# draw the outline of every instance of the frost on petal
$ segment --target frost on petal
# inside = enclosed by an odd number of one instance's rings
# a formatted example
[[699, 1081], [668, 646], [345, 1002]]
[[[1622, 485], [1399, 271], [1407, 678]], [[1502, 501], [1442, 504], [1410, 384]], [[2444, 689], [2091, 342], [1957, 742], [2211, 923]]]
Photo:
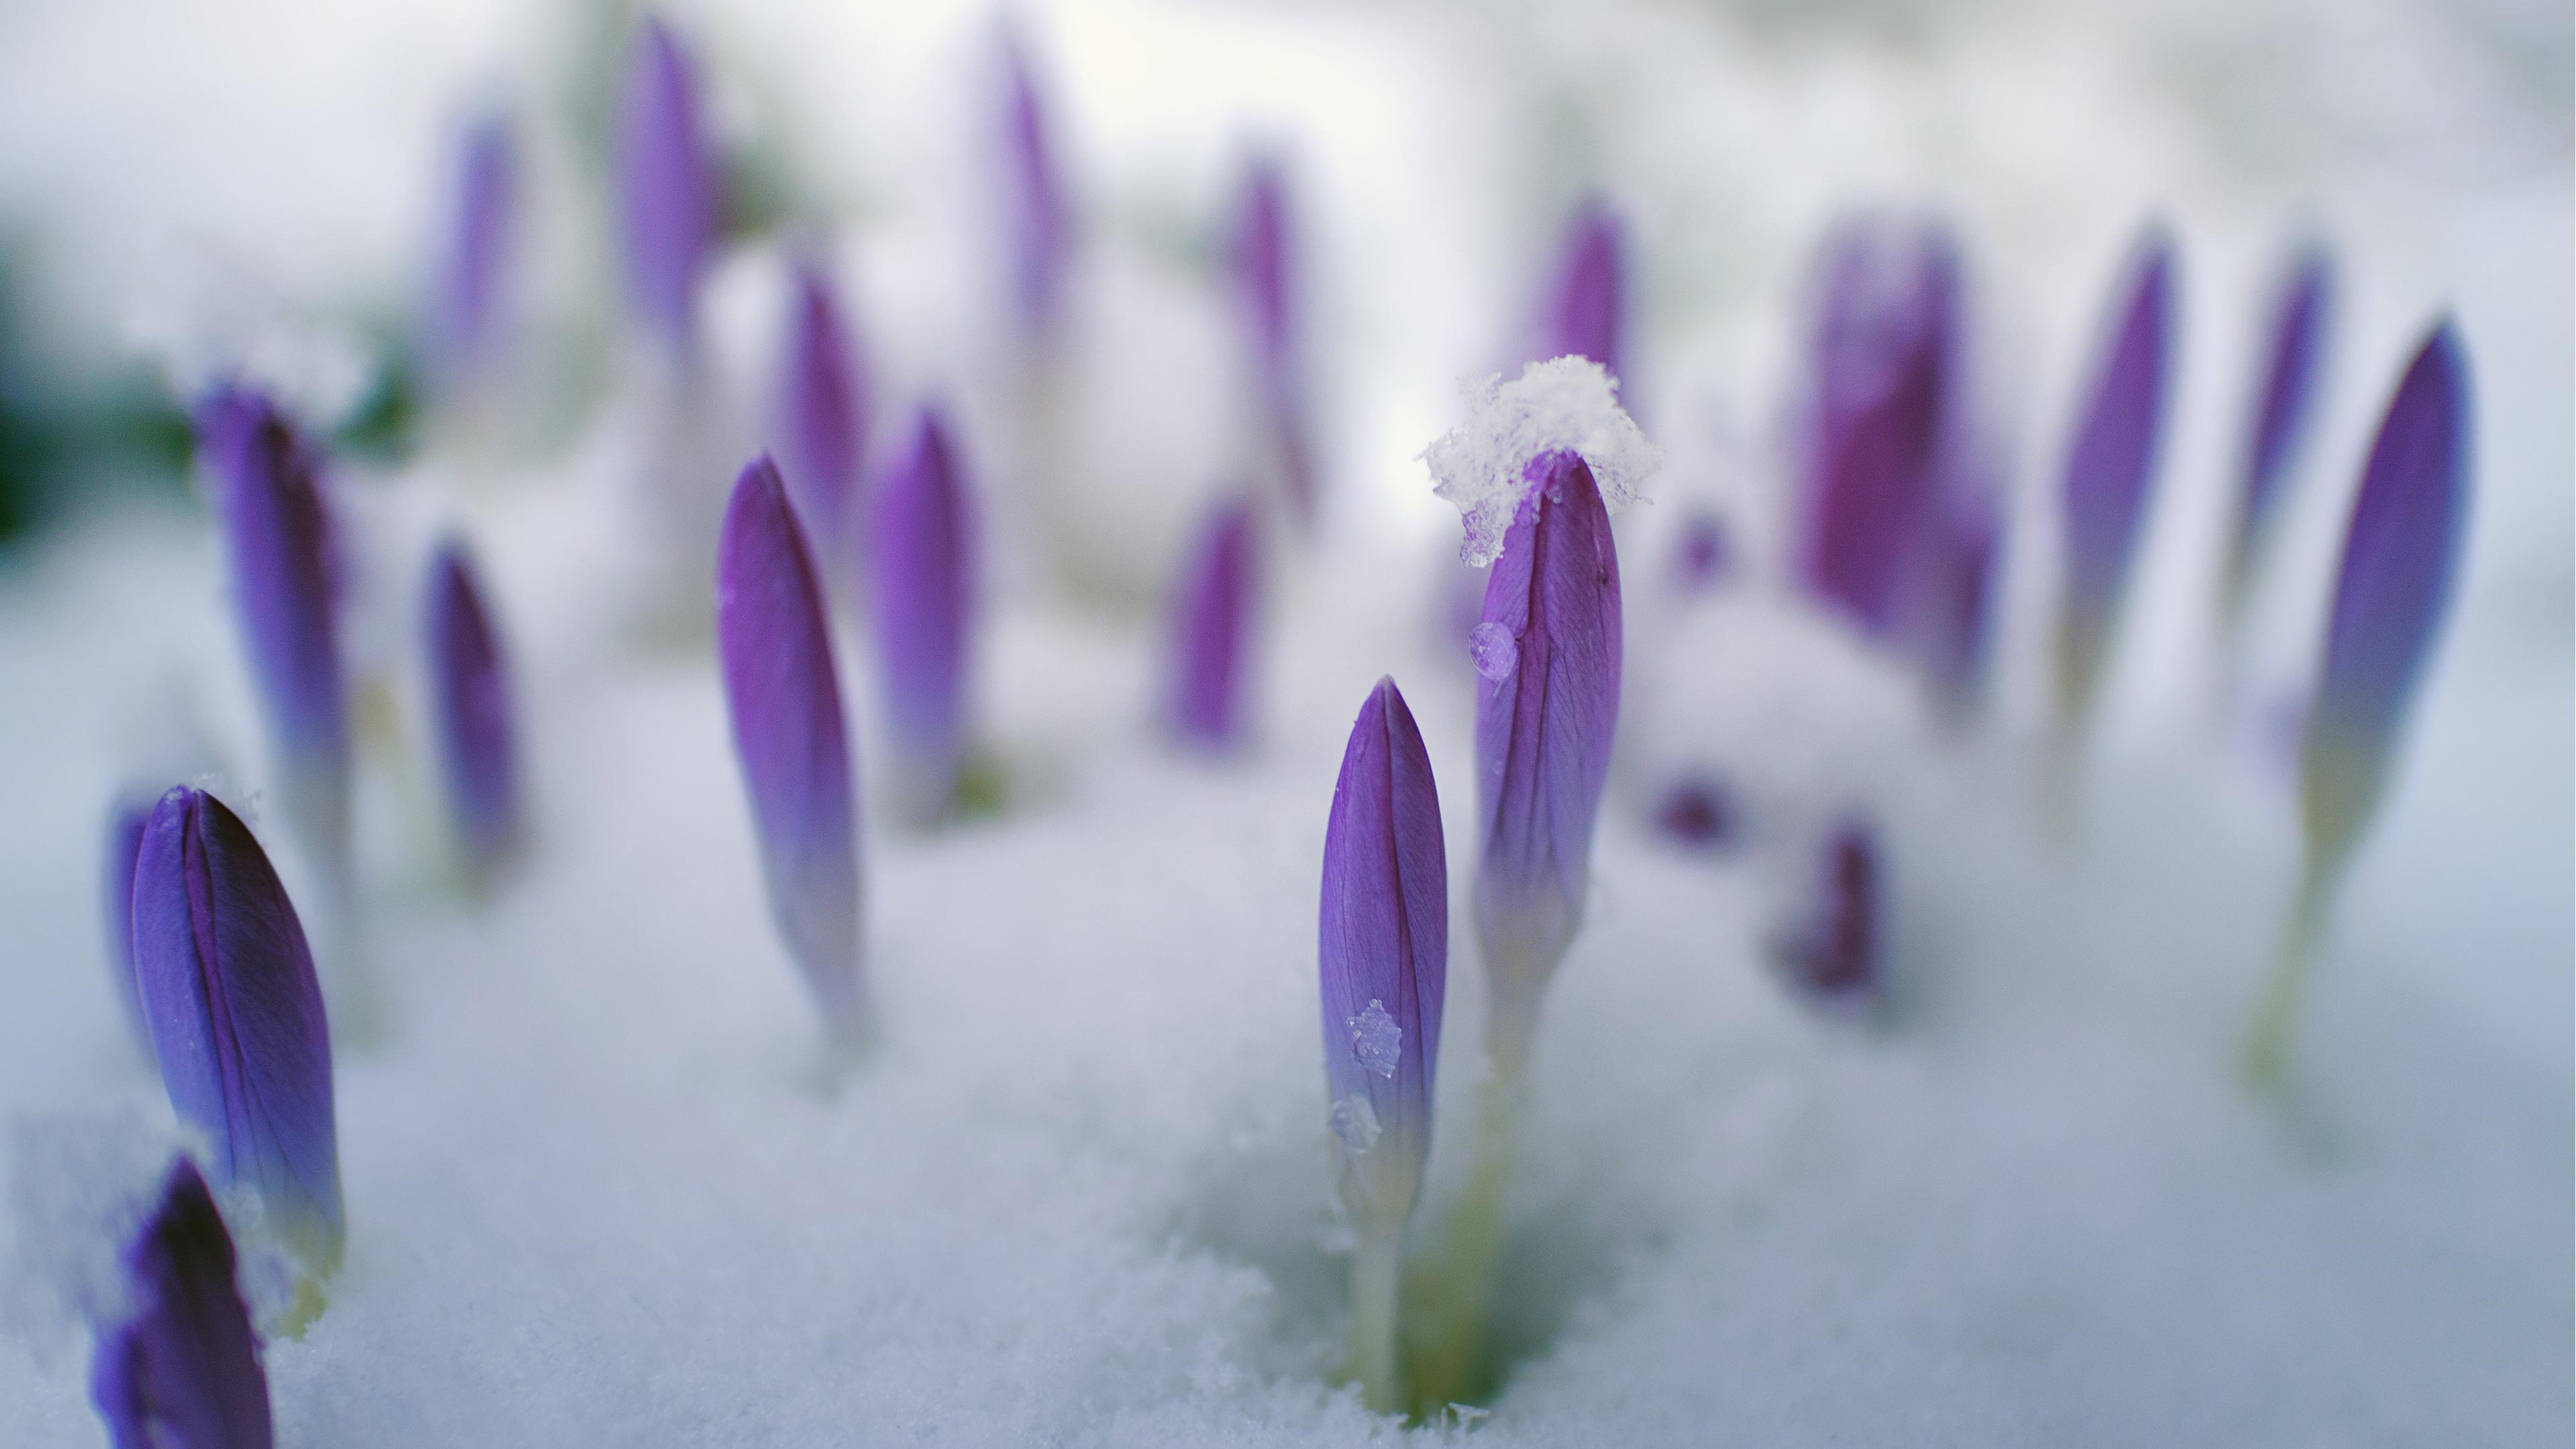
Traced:
[[1479, 675], [1488, 681], [1499, 682], [1508, 679], [1518, 665], [1519, 645], [1508, 626], [1492, 621], [1479, 622], [1469, 633], [1470, 657]]
[[1362, 1013], [1348, 1019], [1352, 1055], [1365, 1069], [1383, 1078], [1392, 1078], [1401, 1060], [1403, 1031], [1380, 1000], [1372, 999]]
[[1336, 1138], [1353, 1154], [1363, 1154], [1373, 1149], [1382, 1134], [1382, 1127], [1367, 1095], [1354, 1093], [1334, 1101], [1328, 1116], [1328, 1125]]
[[278, 1236], [317, 1275], [338, 1266], [344, 1229], [336, 1140], [331, 1051], [323, 1000], [303, 929], [280, 881], [252, 833], [220, 800], [182, 786], [163, 795], [146, 826], [135, 869], [134, 922], [138, 988], [167, 1095], [178, 1118], [207, 1142], [207, 1168], [218, 1183], [254, 1192]]
[[1467, 533], [1460, 557], [1472, 566], [1488, 565], [1504, 550], [1505, 534], [1526, 500], [1544, 480], [1529, 476], [1531, 461], [1563, 451], [1578, 454], [1589, 467], [1602, 502], [1612, 513], [1641, 495], [1642, 484], [1661, 465], [1662, 451], [1649, 442], [1616, 400], [1617, 382], [1598, 363], [1575, 355], [1530, 364], [1508, 384], [1498, 376], [1461, 381], [1469, 416], [1422, 454], [1435, 481], [1435, 493], [1460, 508]]
[[716, 612], [719, 653], [736, 750], [752, 809], [773, 917], [837, 1039], [852, 1041], [864, 1030], [860, 982], [858, 854], [854, 824], [855, 802], [838, 682], [820, 586], [778, 471], [764, 455], [743, 470], [729, 504], [719, 544]]
[[2311, 850], [2329, 855], [2348, 849], [2375, 810], [2395, 745], [2453, 592], [2469, 499], [2470, 392], [2466, 356], [2452, 323], [2439, 324], [2416, 352], [2388, 405], [2363, 473], [2344, 544], [2303, 764], [2303, 793]]
[[125, 1251], [122, 1316], [98, 1326], [91, 1371], [91, 1394], [114, 1449], [265, 1449], [274, 1443], [270, 1400], [256, 1336], [237, 1283], [234, 1242], [195, 1164], [182, 1157], [168, 1172], [160, 1201]]

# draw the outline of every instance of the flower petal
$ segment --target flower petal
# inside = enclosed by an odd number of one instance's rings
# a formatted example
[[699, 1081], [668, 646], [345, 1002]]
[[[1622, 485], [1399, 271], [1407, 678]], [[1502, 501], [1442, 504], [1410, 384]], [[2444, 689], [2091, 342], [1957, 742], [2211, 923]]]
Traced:
[[974, 533], [965, 480], [943, 416], [935, 409], [921, 411], [911, 448], [879, 488], [872, 525], [874, 611], [888, 720], [892, 771], [902, 812], [918, 824], [937, 819], [953, 805], [962, 758], [974, 583]]
[[2057, 682], [2060, 708], [2073, 717], [2088, 709], [2140, 533], [2163, 427], [2172, 336], [2173, 246], [2167, 234], [2155, 229], [2145, 237], [2132, 261], [2113, 333], [2100, 361], [2069, 451], [2064, 475], [2065, 583], [2057, 634]]
[[269, 1449], [273, 1442], [271, 1407], [257, 1340], [237, 1283], [235, 1249], [221, 1215], [194, 1164], [182, 1157], [167, 1174], [161, 1200], [128, 1248], [124, 1263], [129, 1307], [123, 1320], [100, 1328], [92, 1362], [91, 1392], [114, 1449]]
[[515, 721], [508, 670], [497, 633], [463, 542], [450, 538], [432, 559], [427, 613], [430, 693], [450, 821], [470, 862], [487, 869], [507, 853], [519, 832], [520, 812]]

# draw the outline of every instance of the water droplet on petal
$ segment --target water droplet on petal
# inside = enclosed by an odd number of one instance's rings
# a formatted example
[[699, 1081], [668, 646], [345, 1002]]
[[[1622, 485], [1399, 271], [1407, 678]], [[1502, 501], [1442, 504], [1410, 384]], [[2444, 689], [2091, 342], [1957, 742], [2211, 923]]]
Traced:
[[1391, 1078], [1395, 1072], [1401, 1055], [1403, 1031], [1379, 1000], [1373, 999], [1362, 1013], [1346, 1019], [1351, 1032], [1353, 1056], [1364, 1068], [1383, 1078]]
[[1509, 677], [1516, 669], [1519, 651], [1518, 642], [1507, 627], [1499, 623], [1489, 621], [1480, 623], [1470, 632], [1469, 640], [1471, 657], [1479, 674], [1489, 681], [1499, 682]]
[[1329, 1125], [1336, 1138], [1353, 1153], [1365, 1153], [1373, 1147], [1381, 1135], [1381, 1125], [1368, 1098], [1364, 1094], [1352, 1093], [1335, 1101], [1330, 1112]]

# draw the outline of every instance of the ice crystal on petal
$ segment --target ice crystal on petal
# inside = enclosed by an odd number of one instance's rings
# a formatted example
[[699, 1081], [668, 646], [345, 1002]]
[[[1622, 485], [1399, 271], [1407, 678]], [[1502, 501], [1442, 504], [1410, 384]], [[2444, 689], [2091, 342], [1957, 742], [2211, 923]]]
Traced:
[[1335, 1137], [1352, 1153], [1365, 1153], [1372, 1149], [1381, 1136], [1382, 1126], [1366, 1094], [1353, 1093], [1334, 1102], [1328, 1120]]
[[1401, 1056], [1403, 1031], [1381, 1001], [1373, 998], [1361, 1014], [1346, 1019], [1351, 1032], [1353, 1057], [1364, 1067], [1382, 1078], [1393, 1078]]
[[1497, 682], [1507, 679], [1517, 667], [1519, 650], [1518, 643], [1507, 626], [1489, 621], [1477, 625], [1471, 632], [1469, 640], [1471, 657], [1478, 673], [1486, 679]]

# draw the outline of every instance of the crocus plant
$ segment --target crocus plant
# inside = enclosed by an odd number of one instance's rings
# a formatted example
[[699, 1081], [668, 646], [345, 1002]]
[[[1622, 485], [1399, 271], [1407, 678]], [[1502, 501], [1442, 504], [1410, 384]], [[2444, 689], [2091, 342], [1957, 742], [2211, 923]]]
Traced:
[[1241, 746], [1247, 727], [1248, 654], [1259, 590], [1258, 515], [1250, 498], [1231, 495], [1215, 504], [1191, 549], [1171, 607], [1167, 729], [1178, 742], [1195, 749], [1221, 753]]
[[1314, 526], [1318, 503], [1304, 365], [1305, 357], [1296, 239], [1292, 229], [1285, 169], [1275, 158], [1261, 157], [1249, 164], [1232, 237], [1231, 268], [1249, 350], [1265, 472], [1273, 477], [1292, 517], [1303, 527]]
[[2222, 577], [2222, 614], [2231, 627], [2239, 620], [2262, 548], [2284, 497], [2289, 474], [2315, 411], [2334, 300], [2332, 262], [2322, 247], [2303, 248], [2293, 260], [2274, 309], [2252, 413], [2246, 433], [2246, 452]]
[[437, 755], [451, 833], [469, 881], [482, 884], [500, 867], [520, 837], [522, 812], [517, 735], [509, 673], [499, 634], [474, 566], [461, 540], [450, 538], [435, 551], [430, 567], [427, 606], [428, 681]]
[[810, 258], [795, 267], [775, 418], [776, 460], [831, 593], [847, 600], [859, 560], [856, 534], [862, 466], [868, 442], [870, 400], [866, 374], [829, 275]]
[[114, 1315], [97, 1327], [91, 1369], [91, 1396], [107, 1429], [111, 1449], [270, 1449], [274, 1441], [269, 1391], [257, 1337], [237, 1281], [235, 1243], [196, 1164], [182, 1156], [168, 1170], [157, 1202], [122, 1254], [121, 1300]]
[[2363, 472], [2344, 542], [2301, 764], [2304, 859], [2300, 883], [2248, 1045], [2248, 1072], [2258, 1084], [2273, 1085], [2283, 1074], [2309, 970], [2335, 890], [2387, 792], [2404, 729], [2454, 588], [2470, 493], [2471, 397], [2466, 355], [2451, 321], [2436, 325], [2412, 358], [2389, 401]]
[[967, 742], [967, 711], [975, 605], [976, 540], [968, 484], [944, 415], [927, 407], [920, 412], [908, 450], [879, 485], [869, 532], [873, 557], [871, 581], [887, 729], [888, 773], [900, 813], [917, 825], [931, 824], [956, 806]]
[[429, 330], [441, 384], [451, 392], [469, 391], [491, 365], [504, 341], [503, 301], [519, 204], [520, 174], [512, 130], [506, 117], [496, 112], [481, 116], [465, 131], [460, 142], [449, 233], [433, 293]]

